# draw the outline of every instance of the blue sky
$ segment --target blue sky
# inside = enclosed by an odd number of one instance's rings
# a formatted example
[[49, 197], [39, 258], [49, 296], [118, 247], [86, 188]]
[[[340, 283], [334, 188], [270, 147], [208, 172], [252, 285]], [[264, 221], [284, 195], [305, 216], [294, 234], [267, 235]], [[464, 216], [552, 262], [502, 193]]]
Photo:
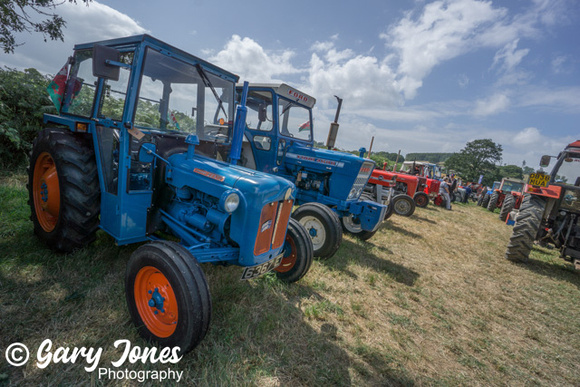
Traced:
[[373, 150], [395, 152], [458, 152], [469, 140], [489, 138], [503, 146], [503, 163], [536, 166], [541, 154], [555, 154], [569, 142], [580, 139], [580, 46], [577, 41], [580, 31], [580, 3], [576, 0], [522, 0], [500, 1], [459, 0], [439, 1], [262, 1], [233, 1], [185, 0], [162, 2], [145, 0], [101, 1], [86, 6], [65, 3], [55, 10], [67, 20], [64, 42], [44, 42], [38, 34], [21, 34], [17, 38], [22, 44], [13, 55], [1, 54], [0, 64], [19, 69], [31, 67], [52, 75], [59, 70], [75, 43], [146, 33], [215, 63], [251, 82], [287, 82], [317, 98], [314, 127], [316, 140], [324, 141], [336, 107], [335, 94], [344, 99], [337, 146], [347, 149], [369, 148], [371, 136], [375, 137]]

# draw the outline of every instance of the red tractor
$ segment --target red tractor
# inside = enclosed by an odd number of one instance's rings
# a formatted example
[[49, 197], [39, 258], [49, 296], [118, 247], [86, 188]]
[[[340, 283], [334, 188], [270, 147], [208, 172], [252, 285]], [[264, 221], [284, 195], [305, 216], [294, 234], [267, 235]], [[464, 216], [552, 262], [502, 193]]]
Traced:
[[439, 206], [443, 199], [439, 194], [441, 173], [440, 168], [435, 164], [422, 161], [412, 161], [414, 162], [405, 161], [402, 166], [402, 172], [413, 175], [416, 175], [419, 179], [419, 190], [415, 193], [413, 197], [416, 205], [423, 208], [426, 207], [430, 199]]
[[514, 209], [519, 209], [522, 203], [523, 197], [523, 190], [525, 182], [517, 179], [503, 178], [499, 188], [495, 190], [491, 195], [487, 207], [487, 209], [492, 212], [497, 208], [500, 208], [500, 214], [499, 216], [500, 220], [505, 221], [510, 212]]
[[[561, 257], [575, 263], [576, 269], [580, 269], [580, 227], [578, 223], [580, 216], [580, 141], [575, 141], [567, 146], [554, 160], [551, 174], [546, 174], [542, 172], [531, 174], [528, 183], [525, 187], [525, 193], [522, 205], [514, 226], [512, 235], [508, 244], [505, 257], [509, 260], [516, 261], [527, 261], [534, 241], [544, 244], [549, 243], [560, 249]], [[549, 167], [552, 156], [543, 156], [540, 163], [541, 168]]]
[[378, 169], [374, 169], [369, 180], [366, 190], [373, 192], [373, 200], [379, 202], [384, 202], [384, 197], [380, 192], [389, 190], [393, 187], [394, 193], [392, 200], [392, 211], [400, 216], [410, 216], [414, 213], [416, 206], [413, 197], [417, 190], [419, 183], [419, 179], [415, 176], [400, 173], [396, 173]]

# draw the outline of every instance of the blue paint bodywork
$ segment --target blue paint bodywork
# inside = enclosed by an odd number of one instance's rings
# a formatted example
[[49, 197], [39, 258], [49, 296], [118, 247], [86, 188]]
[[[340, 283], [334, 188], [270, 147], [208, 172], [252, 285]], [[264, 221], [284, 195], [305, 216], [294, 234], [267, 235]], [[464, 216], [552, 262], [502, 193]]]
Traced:
[[[247, 141], [245, 145], [246, 164], [252, 168], [280, 176], [294, 183], [297, 189], [296, 204], [300, 205], [311, 202], [317, 202], [328, 206], [334, 210], [340, 218], [352, 216], [360, 223], [362, 229], [366, 231], [375, 231], [384, 218], [388, 206], [370, 201], [360, 201], [360, 196], [375, 166], [373, 161], [348, 153], [314, 147], [312, 109], [315, 103], [313, 98], [285, 84], [250, 84], [249, 91], [248, 109], [266, 109], [260, 97], [266, 95], [264, 101], [271, 98], [271, 117], [262, 117], [259, 124], [254, 122], [253, 127], [246, 125], [245, 136]], [[309, 123], [292, 135], [284, 127], [288, 125], [287, 111], [295, 107], [299, 107], [308, 110]], [[263, 129], [261, 124], [270, 122], [272, 129]], [[309, 135], [301, 135], [305, 130], [309, 130]], [[238, 93], [242, 92], [242, 87], [238, 85]]]
[[[282, 253], [284, 246], [272, 247], [276, 232], [284, 241], [288, 220], [275, 213], [272, 219], [262, 218], [264, 208], [278, 204], [278, 209], [294, 200], [295, 188], [288, 180], [227, 163], [232, 146], [235, 154], [236, 145], [230, 142], [236, 137], [235, 128], [243, 128], [243, 122], [233, 123], [234, 88], [238, 77], [216, 66], [147, 35], [141, 35], [107, 41], [76, 45], [62, 108], [59, 115], [45, 115], [43, 122], [67, 127], [74, 132], [82, 130], [92, 135], [96, 155], [101, 195], [100, 227], [113, 237], [119, 245], [159, 239], [162, 231], [173, 234], [191, 251], [199, 262], [216, 262], [252, 266], [271, 260]], [[107, 62], [121, 68], [120, 81], [91, 76], [89, 67], [96, 44], [114, 48], [121, 53], [121, 62]], [[272, 233], [264, 252], [256, 254], [255, 246], [262, 233]], [[239, 206], [229, 214], [225, 207], [225, 201], [231, 195], [238, 196]], [[178, 94], [184, 85], [198, 91], [196, 95]], [[169, 105], [177, 97], [187, 101], [189, 105]], [[148, 97], [152, 90], [160, 90], [157, 98]], [[209, 113], [209, 105], [216, 106], [213, 118]], [[190, 125], [189, 131], [179, 127]], [[144, 144], [148, 144], [144, 150], [139, 149]]]

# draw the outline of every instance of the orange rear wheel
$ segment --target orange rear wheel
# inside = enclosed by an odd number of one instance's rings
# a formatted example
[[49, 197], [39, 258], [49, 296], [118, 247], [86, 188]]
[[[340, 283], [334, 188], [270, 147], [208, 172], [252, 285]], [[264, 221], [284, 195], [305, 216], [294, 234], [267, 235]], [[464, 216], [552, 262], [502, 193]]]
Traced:
[[60, 208], [60, 190], [58, 176], [55, 163], [51, 155], [47, 152], [42, 152], [37, 158], [34, 166], [33, 179], [33, 199], [36, 215], [40, 225], [45, 232], [52, 232], [56, 226], [59, 218]]

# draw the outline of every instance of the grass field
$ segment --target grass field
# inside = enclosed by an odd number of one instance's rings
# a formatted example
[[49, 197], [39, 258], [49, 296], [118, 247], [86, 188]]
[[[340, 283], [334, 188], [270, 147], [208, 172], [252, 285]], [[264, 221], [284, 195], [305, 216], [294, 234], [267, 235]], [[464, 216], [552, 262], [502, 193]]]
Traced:
[[[580, 385], [580, 275], [553, 250], [534, 248], [529, 264], [512, 264], [502, 257], [512, 229], [500, 222], [497, 215], [471, 204], [455, 204], [451, 212], [432, 206], [417, 210], [411, 218], [392, 217], [367, 244], [346, 236], [338, 254], [326, 262], [315, 262], [306, 277], [294, 285], [284, 285], [271, 275], [245, 282], [239, 281], [241, 268], [203, 265], [212, 293], [213, 315], [210, 331], [201, 345], [176, 364], [126, 364], [120, 369], [139, 370], [163, 370], [169, 368], [183, 372], [182, 383], [205, 385], [531, 385]], [[125, 301], [123, 280], [126, 262], [136, 246], [116, 247], [112, 239], [101, 231], [96, 243], [72, 255], [55, 255], [39, 242], [32, 233], [24, 175], [2, 176], [0, 185], [0, 384], [100, 385], [113, 384], [133, 385], [135, 381], [99, 379], [98, 374], [84, 371], [85, 363], [52, 364], [43, 370], [35, 365], [36, 350], [44, 339], [51, 339], [55, 347], [101, 347], [105, 350], [99, 366], [108, 368], [121, 354], [112, 344], [119, 339], [128, 339], [142, 348], [150, 345], [140, 339], [130, 321]], [[4, 357], [5, 348], [16, 341], [29, 347], [32, 359], [22, 368], [11, 367]]]

